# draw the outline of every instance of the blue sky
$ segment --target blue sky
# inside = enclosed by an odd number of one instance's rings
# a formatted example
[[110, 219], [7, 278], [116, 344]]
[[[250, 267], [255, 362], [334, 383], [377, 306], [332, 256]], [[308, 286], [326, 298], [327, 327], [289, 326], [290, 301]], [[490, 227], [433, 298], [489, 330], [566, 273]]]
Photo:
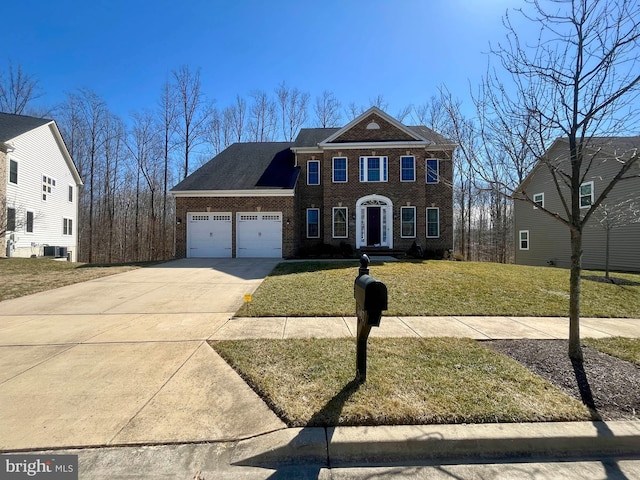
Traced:
[[501, 18], [507, 8], [521, 6], [519, 0], [328, 0], [318, 1], [196, 0], [182, 1], [158, 0], [150, 1], [128, 0], [56, 1], [24, 0], [13, 2], [3, 23], [3, 41], [0, 50], [0, 64], [3, 68], [10, 60], [38, 79], [45, 94], [39, 101], [48, 105], [62, 101], [67, 93], [79, 88], [89, 88], [105, 99], [110, 110], [126, 119], [132, 111], [155, 108], [163, 84], [173, 70], [183, 65], [200, 70], [204, 90], [219, 108], [224, 108], [238, 94], [247, 98], [253, 88], [272, 92], [283, 79], [288, 85], [310, 93], [312, 99], [324, 90], [331, 90], [345, 106], [351, 102], [367, 107], [371, 98], [381, 93], [389, 104], [388, 112], [394, 115], [406, 105], [425, 103], [443, 84], [456, 96], [469, 103], [469, 84], [475, 86], [486, 69], [489, 45], [505, 38]]

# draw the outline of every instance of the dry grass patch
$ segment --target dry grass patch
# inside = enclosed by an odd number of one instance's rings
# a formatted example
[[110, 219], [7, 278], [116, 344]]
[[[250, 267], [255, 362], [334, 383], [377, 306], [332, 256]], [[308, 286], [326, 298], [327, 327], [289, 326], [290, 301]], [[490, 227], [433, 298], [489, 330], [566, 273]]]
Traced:
[[625, 360], [640, 366], [640, 338], [613, 337], [609, 337], [607, 338], [589, 338], [583, 339], [583, 343], [606, 354]]
[[250, 340], [211, 342], [211, 346], [231, 365], [289, 426], [380, 425], [555, 421], [589, 420], [589, 412], [581, 403], [569, 397], [516, 362], [469, 339], [436, 338], [430, 339], [386, 339], [370, 338], [368, 353], [368, 374], [366, 383], [359, 385], [353, 381], [355, 370], [355, 343], [353, 339]]

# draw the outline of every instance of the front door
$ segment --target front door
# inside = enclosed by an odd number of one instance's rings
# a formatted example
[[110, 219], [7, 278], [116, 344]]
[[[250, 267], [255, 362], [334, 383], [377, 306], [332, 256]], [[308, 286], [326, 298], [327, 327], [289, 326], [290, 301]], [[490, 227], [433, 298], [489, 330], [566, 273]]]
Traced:
[[367, 208], [367, 246], [381, 245], [381, 208], [378, 206], [371, 206]]

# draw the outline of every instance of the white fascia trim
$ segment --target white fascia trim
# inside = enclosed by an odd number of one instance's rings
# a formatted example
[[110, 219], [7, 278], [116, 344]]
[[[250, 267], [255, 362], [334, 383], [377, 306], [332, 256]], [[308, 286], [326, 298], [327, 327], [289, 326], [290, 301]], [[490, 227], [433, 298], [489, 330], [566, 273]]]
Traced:
[[291, 147], [292, 152], [297, 153], [318, 153], [318, 154], [322, 153], [322, 149], [317, 147]]
[[294, 196], [294, 189], [272, 190], [264, 190], [217, 190], [209, 191], [205, 190], [191, 191], [170, 191], [169, 193], [176, 197], [215, 197], [219, 198], [234, 197], [285, 197]]
[[[391, 148], [417, 147], [426, 149], [430, 147], [430, 144], [422, 141], [398, 141], [396, 142], [378, 142], [374, 143], [368, 142], [341, 143], [337, 144], [334, 143], [330, 144], [323, 143], [319, 144], [323, 149], [330, 150], [353, 149], [370, 149], [377, 150]], [[442, 150], [441, 146], [440, 148], [436, 148], [436, 150]]]

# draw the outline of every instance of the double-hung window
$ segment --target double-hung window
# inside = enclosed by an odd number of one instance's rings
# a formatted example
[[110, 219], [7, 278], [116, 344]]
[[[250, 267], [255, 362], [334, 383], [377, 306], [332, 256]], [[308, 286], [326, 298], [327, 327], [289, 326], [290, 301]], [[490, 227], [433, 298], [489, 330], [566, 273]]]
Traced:
[[334, 183], [343, 183], [348, 181], [347, 170], [347, 157], [333, 157], [332, 173], [333, 171], [332, 178]]
[[407, 207], [401, 207], [401, 238], [415, 238], [416, 234], [416, 207], [409, 206]]
[[527, 230], [522, 230], [520, 231], [519, 232], [519, 249], [522, 250], [529, 250], [529, 231]]
[[320, 162], [317, 160], [312, 160], [307, 162], [307, 185], [320, 185]]
[[34, 229], [34, 212], [30, 211], [26, 211], [26, 232], [29, 233], [33, 233]]
[[593, 204], [594, 200], [594, 182], [585, 182], [580, 187], [580, 208], [589, 208]]
[[435, 184], [439, 183], [439, 159], [426, 159], [426, 184]]
[[68, 192], [68, 200], [69, 202], [73, 202], [73, 195], [74, 187], [71, 185], [69, 185]]
[[333, 238], [347, 238], [348, 234], [347, 225], [348, 212], [346, 207], [333, 207]]
[[307, 208], [307, 238], [320, 238], [319, 225], [319, 212], [320, 212], [319, 208]]
[[536, 205], [532, 208], [536, 209], [540, 207], [544, 208], [544, 193], [533, 194], [533, 200]]
[[15, 231], [16, 227], [16, 209], [14, 208], [9, 207], [8, 209], [7, 207], [7, 212], [6, 231]]
[[388, 182], [388, 158], [380, 156], [371, 156], [369, 157], [360, 157], [360, 182]]
[[63, 218], [63, 235], [71, 235], [73, 234], [72, 225], [72, 219], [67, 218]]
[[18, 182], [18, 163], [14, 160], [10, 160], [9, 163], [9, 182], [13, 184], [17, 184]]
[[416, 177], [415, 174], [415, 157], [411, 156], [400, 156], [400, 180], [403, 182], [414, 182]]
[[439, 208], [434, 207], [432, 208], [427, 208], [426, 221], [427, 219], [427, 238], [438, 238], [440, 235], [439, 227], [440, 229], [439, 220]]

